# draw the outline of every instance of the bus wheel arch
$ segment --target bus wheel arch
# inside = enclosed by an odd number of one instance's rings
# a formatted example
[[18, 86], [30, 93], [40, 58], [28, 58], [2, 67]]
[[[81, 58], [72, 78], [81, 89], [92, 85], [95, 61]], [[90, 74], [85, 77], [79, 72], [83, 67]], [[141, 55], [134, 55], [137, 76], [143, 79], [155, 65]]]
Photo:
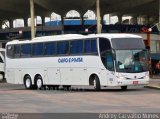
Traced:
[[41, 75], [40, 74], [36, 74], [34, 79], [34, 83], [37, 89], [41, 89], [43, 86], [43, 80]]
[[23, 79], [24, 84], [26, 89], [32, 89], [32, 80], [30, 75], [28, 74], [26, 74]]
[[95, 86], [94, 87], [95, 90], [100, 90], [101, 87], [99, 78], [97, 74], [91, 74], [89, 78], [89, 85]]

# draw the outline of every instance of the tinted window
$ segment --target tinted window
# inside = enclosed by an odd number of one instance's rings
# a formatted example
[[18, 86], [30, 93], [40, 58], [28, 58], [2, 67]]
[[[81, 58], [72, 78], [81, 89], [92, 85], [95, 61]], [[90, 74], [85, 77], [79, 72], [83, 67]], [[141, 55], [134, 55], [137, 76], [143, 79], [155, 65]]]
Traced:
[[31, 55], [31, 45], [29, 44], [25, 44], [21, 45], [21, 56], [26, 57], [32, 56]]
[[83, 40], [79, 40], [75, 41], [71, 41], [70, 44], [71, 45], [70, 49], [70, 53], [73, 54], [79, 54], [83, 53]]
[[114, 70], [114, 66], [113, 57], [112, 51], [108, 51], [110, 50], [106, 51], [102, 53], [101, 54], [101, 59], [104, 65], [108, 70], [113, 71]]
[[8, 45], [7, 48], [7, 56], [11, 58], [13, 58], [14, 54], [14, 46], [12, 45]]
[[91, 53], [91, 41], [90, 40], [86, 40], [85, 43], [85, 53]]
[[68, 54], [69, 50], [69, 42], [68, 41], [64, 41], [62, 42], [57, 42], [57, 54]]
[[110, 41], [112, 41], [112, 45], [114, 49], [119, 49], [123, 50], [128, 49], [145, 49], [145, 46], [143, 40], [140, 38], [115, 38]]
[[16, 58], [20, 57], [20, 45], [15, 45], [14, 48], [14, 57]]
[[111, 45], [108, 39], [102, 38], [100, 38], [99, 41], [100, 51], [101, 53], [107, 50], [110, 50], [111, 49]]
[[114, 69], [114, 65], [113, 58], [112, 51], [108, 51], [107, 53], [106, 51], [106, 63], [105, 61], [106, 64], [105, 65], [108, 70], [113, 71]]
[[44, 55], [52, 55], [56, 54], [56, 42], [47, 42], [49, 43], [45, 43], [44, 46]]
[[97, 52], [97, 41], [95, 40], [91, 40], [91, 51], [93, 52]]
[[85, 47], [84, 50], [85, 48], [85, 53], [93, 53], [97, 52], [97, 44], [96, 40], [85, 40], [84, 47]]
[[2, 57], [0, 57], [0, 63], [3, 63]]
[[37, 43], [32, 45], [34, 46], [32, 47], [33, 49], [33, 53], [32, 51], [33, 56], [39, 56], [43, 55], [43, 43]]

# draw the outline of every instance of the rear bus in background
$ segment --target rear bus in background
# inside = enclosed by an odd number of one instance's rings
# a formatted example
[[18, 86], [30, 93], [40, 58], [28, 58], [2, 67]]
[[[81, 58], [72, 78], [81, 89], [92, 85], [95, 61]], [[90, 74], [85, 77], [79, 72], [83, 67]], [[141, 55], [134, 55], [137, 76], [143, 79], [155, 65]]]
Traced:
[[4, 48], [0, 48], [0, 81], [3, 81], [4, 80], [5, 72], [5, 49]]
[[[148, 54], [145, 48], [142, 38], [138, 36], [129, 34], [96, 34], [86, 36], [73, 34], [63, 35], [40, 37], [36, 38], [30, 41], [12, 41], [7, 43], [6, 48], [6, 78], [8, 83], [19, 84], [24, 84], [27, 89], [36, 88], [42, 88], [43, 86], [54, 87], [62, 86], [67, 88], [73, 85], [84, 85], [93, 86], [95, 90], [99, 90], [103, 86], [120, 86], [125, 91], [129, 85], [145, 85], [149, 83], [149, 75]], [[126, 63], [127, 57], [130, 57], [130, 63]]]

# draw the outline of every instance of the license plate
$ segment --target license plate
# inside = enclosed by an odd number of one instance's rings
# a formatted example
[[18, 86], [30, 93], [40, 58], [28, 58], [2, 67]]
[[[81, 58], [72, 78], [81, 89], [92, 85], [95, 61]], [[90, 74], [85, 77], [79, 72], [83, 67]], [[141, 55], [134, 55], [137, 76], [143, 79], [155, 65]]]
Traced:
[[133, 84], [136, 85], [140, 82], [137, 81], [133, 81]]

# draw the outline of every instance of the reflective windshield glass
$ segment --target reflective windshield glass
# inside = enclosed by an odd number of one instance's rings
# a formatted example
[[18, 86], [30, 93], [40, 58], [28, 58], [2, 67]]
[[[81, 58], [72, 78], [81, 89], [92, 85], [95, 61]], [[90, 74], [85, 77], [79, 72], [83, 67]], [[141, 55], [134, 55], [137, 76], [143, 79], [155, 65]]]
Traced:
[[147, 51], [145, 50], [116, 50], [116, 71], [119, 72], [132, 73], [136, 73], [141, 72], [148, 71], [149, 64], [148, 60]]

